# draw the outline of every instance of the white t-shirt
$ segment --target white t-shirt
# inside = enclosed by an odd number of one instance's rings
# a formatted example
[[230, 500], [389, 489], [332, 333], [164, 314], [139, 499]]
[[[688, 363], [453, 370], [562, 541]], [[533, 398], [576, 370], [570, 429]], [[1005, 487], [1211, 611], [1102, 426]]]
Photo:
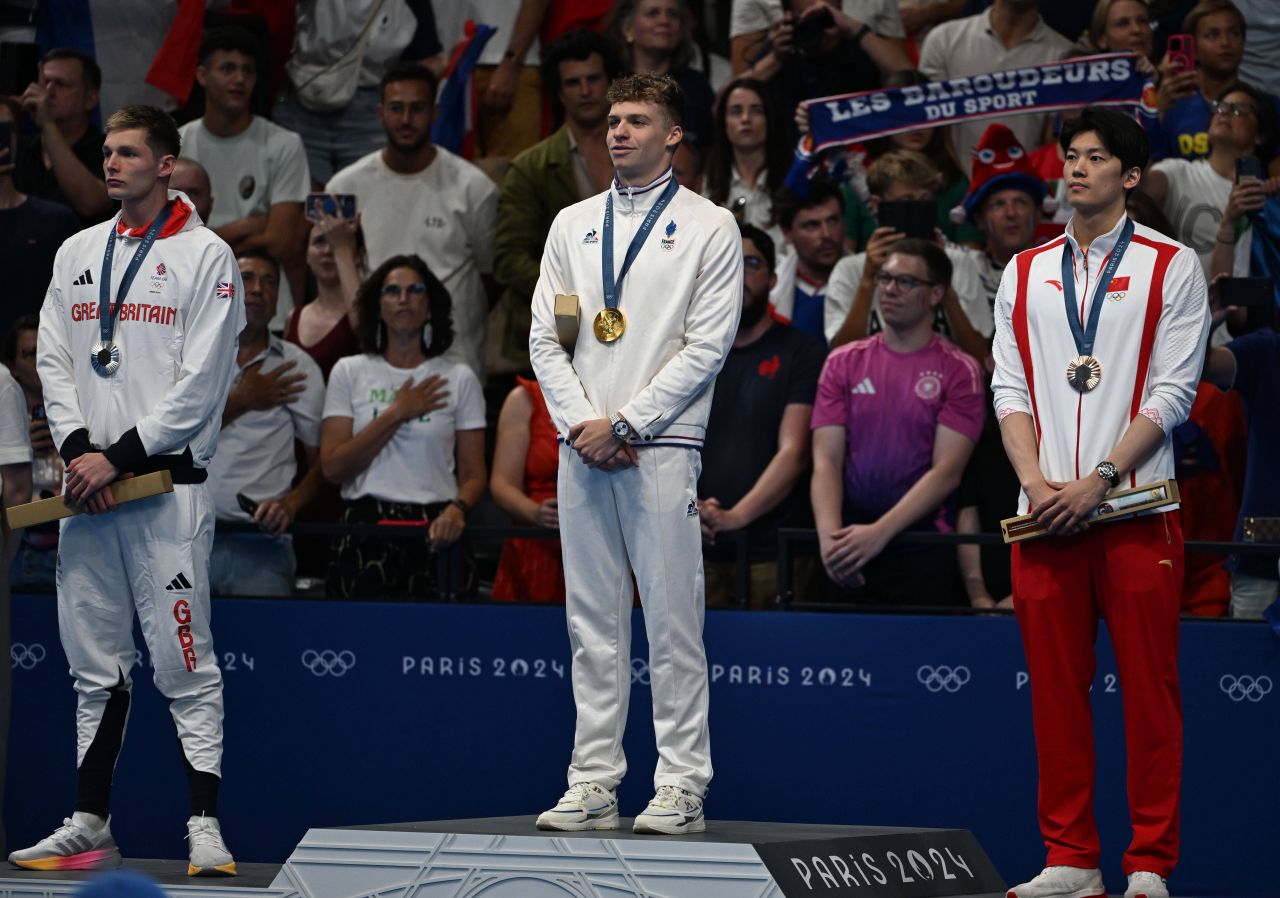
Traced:
[[[850, 18], [868, 25], [879, 35], [892, 38], [905, 38], [905, 31], [901, 19], [897, 0], [841, 0], [841, 10]], [[782, 0], [733, 0], [730, 21], [730, 38], [766, 29], [783, 17]]]
[[485, 429], [486, 423], [484, 398], [479, 380], [468, 367], [441, 357], [432, 358], [412, 369], [394, 368], [381, 356], [363, 354], [341, 358], [331, 371], [324, 407], [324, 418], [343, 417], [352, 419], [353, 435], [358, 433], [393, 402], [399, 389], [411, 377], [416, 385], [435, 374], [447, 379], [447, 407], [401, 425], [366, 470], [341, 485], [341, 496], [347, 500], [369, 497], [381, 500], [425, 504], [449, 501], [457, 496], [455, 459], [456, 431]]
[[1233, 179], [1223, 177], [1213, 170], [1207, 159], [1190, 160], [1170, 158], [1154, 163], [1151, 171], [1164, 173], [1168, 187], [1163, 209], [1174, 229], [1173, 237], [1194, 250], [1201, 261], [1206, 278], [1211, 277], [1211, 259], [1220, 223], [1233, 186]]
[[[436, 20], [437, 33], [444, 50], [446, 58], [457, 43], [465, 38], [465, 26], [468, 20], [484, 23], [496, 27], [497, 31], [484, 47], [477, 62], [481, 65], [496, 65], [501, 62], [508, 45], [521, 3], [509, 0], [434, 0], [432, 4]], [[538, 66], [540, 57], [540, 49], [536, 36], [524, 58], [524, 65]]]
[[330, 192], [356, 195], [371, 270], [393, 255], [417, 253], [450, 292], [454, 341], [446, 356], [466, 363], [482, 378], [488, 305], [481, 274], [491, 272], [499, 189], [479, 168], [438, 146], [434, 160], [424, 171], [408, 175], [395, 173], [383, 162], [382, 151], [375, 151], [334, 175], [325, 189]]
[[311, 448], [319, 447], [320, 420], [324, 404], [325, 388], [322, 372], [315, 361], [301, 347], [272, 336], [266, 351], [239, 367], [233, 383], [238, 384], [247, 368], [261, 362], [260, 373], [266, 374], [289, 362], [296, 364], [289, 374], [305, 374], [304, 389], [295, 402], [264, 410], [248, 410], [222, 427], [218, 437], [217, 452], [209, 466], [209, 489], [217, 520], [249, 521], [252, 517], [241, 509], [236, 499], [237, 492], [259, 502], [283, 497], [290, 491], [297, 469], [294, 438]]
[[[973, 328], [985, 338], [990, 338], [994, 332], [992, 308], [977, 267], [965, 248], [948, 243], [944, 249], [953, 266], [951, 285], [955, 290], [961, 306]], [[826, 288], [824, 330], [828, 343], [835, 337], [851, 309], [865, 268], [866, 253], [847, 255], [838, 262], [832, 272]], [[878, 286], [873, 295], [870, 312], [869, 333], [881, 331]], [[939, 308], [938, 320], [945, 335], [950, 336]]]
[[0, 364], [0, 465], [31, 463], [32, 453], [29, 440], [29, 423], [25, 398], [21, 388], [13, 377], [6, 366]]
[[259, 116], [254, 116], [250, 126], [238, 135], [228, 138], [214, 136], [199, 118], [180, 127], [182, 156], [199, 162], [209, 174], [214, 202], [208, 226], [214, 229], [255, 214], [266, 214], [272, 205], [292, 202], [303, 203], [310, 188], [310, 176], [303, 143], [299, 135]]
[[[378, 0], [314, 0], [298, 4], [298, 15], [293, 53], [308, 62], [324, 65], [334, 64], [351, 50], [368, 23]], [[376, 87], [391, 63], [397, 61], [414, 36], [418, 22], [404, 0], [383, 0], [377, 19], [369, 28], [369, 36], [364, 50], [358, 87]]]

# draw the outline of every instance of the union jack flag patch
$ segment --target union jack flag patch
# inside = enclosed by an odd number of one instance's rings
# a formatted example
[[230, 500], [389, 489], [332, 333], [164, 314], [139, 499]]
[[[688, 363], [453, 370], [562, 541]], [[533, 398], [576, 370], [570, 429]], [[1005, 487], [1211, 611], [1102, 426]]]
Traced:
[[232, 282], [218, 282], [216, 286], [216, 297], [224, 299], [233, 299], [235, 294], [234, 285]]

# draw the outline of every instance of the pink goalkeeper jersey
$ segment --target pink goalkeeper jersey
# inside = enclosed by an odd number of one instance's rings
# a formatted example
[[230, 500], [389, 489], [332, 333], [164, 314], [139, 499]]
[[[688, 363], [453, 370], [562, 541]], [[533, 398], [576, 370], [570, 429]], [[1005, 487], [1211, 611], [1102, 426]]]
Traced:
[[844, 509], [846, 523], [871, 522], [888, 510], [931, 468], [937, 427], [941, 424], [976, 442], [984, 424], [985, 391], [979, 367], [972, 358], [938, 334], [924, 347], [912, 353], [897, 353], [885, 345], [882, 333], [835, 349], [827, 358], [819, 383], [810, 427], [839, 426], [846, 428], [846, 459], [844, 469]]

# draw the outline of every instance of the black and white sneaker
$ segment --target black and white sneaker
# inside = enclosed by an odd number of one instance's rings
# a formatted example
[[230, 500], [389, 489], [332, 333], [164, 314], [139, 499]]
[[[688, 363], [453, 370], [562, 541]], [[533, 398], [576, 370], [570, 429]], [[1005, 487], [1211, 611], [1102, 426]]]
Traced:
[[655, 796], [642, 813], [635, 818], [633, 829], [634, 833], [675, 835], [704, 832], [706, 827], [703, 812], [703, 799], [694, 793], [674, 786], [665, 785], [659, 787]]

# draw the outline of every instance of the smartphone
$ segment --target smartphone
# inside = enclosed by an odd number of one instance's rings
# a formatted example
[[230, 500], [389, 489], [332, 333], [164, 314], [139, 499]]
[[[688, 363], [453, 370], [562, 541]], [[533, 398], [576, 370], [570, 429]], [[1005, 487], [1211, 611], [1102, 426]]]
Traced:
[[1256, 157], [1251, 155], [1240, 156], [1236, 161], [1236, 181], [1239, 182], [1246, 179], [1251, 178], [1258, 180], [1262, 180], [1265, 176], [1260, 160]]
[[1268, 277], [1234, 277], [1222, 279], [1218, 284], [1220, 306], [1235, 306], [1251, 308], [1270, 308], [1276, 301], [1273, 279]]
[[241, 493], [237, 493], [235, 497], [240, 509], [252, 517], [258, 509], [259, 505], [257, 501], [253, 500]]
[[1197, 62], [1196, 58], [1195, 39], [1192, 34], [1170, 34], [1167, 43], [1167, 55], [1170, 61], [1179, 72], [1186, 72], [1195, 71]]
[[0, 95], [16, 96], [22, 94], [28, 86], [38, 80], [40, 51], [37, 44], [25, 42], [7, 42], [0, 42]]
[[908, 237], [929, 240], [933, 240], [935, 236], [934, 232], [938, 222], [938, 208], [936, 200], [928, 201], [892, 201], [880, 203], [877, 218], [879, 226], [892, 228], [903, 233]]
[[312, 193], [307, 195], [306, 202], [306, 217], [311, 220], [318, 221], [322, 213], [347, 219], [353, 219], [356, 214], [356, 196], [349, 194], [328, 194]]

